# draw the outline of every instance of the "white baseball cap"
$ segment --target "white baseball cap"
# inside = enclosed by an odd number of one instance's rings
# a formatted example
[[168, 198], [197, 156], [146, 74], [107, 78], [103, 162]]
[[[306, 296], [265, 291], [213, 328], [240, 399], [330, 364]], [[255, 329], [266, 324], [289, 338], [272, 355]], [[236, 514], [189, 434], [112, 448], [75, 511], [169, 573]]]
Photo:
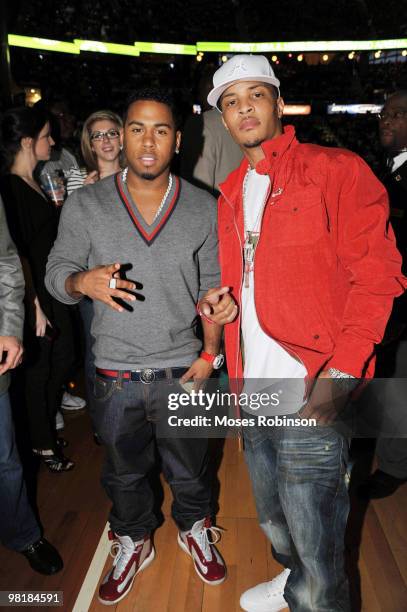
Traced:
[[219, 99], [225, 90], [233, 83], [237, 81], [258, 81], [268, 83], [279, 88], [280, 82], [276, 77], [272, 68], [266, 57], [262, 55], [254, 55], [240, 54], [234, 56], [226, 62], [214, 73], [213, 80], [214, 87], [208, 95], [207, 101], [211, 106], [216, 107]]

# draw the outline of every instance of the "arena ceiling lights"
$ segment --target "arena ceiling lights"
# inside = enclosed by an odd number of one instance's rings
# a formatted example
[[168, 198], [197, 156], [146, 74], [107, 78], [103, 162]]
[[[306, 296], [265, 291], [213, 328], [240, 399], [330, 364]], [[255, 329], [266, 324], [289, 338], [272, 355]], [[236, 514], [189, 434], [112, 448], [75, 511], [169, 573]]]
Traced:
[[74, 39], [74, 43], [77, 48], [81, 51], [94, 52], [102, 53], [123, 55], [134, 56], [139, 56], [140, 52], [137, 47], [130, 45], [111, 43], [107, 43], [96, 41], [83, 40], [79, 39]]
[[24, 36], [9, 34], [8, 37], [8, 44], [12, 46], [49, 51], [53, 51], [74, 54], [79, 54], [80, 52], [79, 48], [72, 42], [65, 42], [41, 38]]
[[305, 41], [283, 42], [257, 43], [237, 43], [215, 42], [197, 42], [196, 47], [198, 52], [240, 53], [290, 52], [347, 51], [365, 51], [395, 49], [403, 49], [407, 47], [407, 39], [385, 39], [387, 40], [355, 41]]
[[155, 43], [135, 42], [134, 45], [140, 52], [147, 53], [169, 54], [172, 55], [197, 55], [197, 49], [196, 45], [171, 44], [163, 43]]
[[232, 53], [298, 52], [337, 51], [369, 51], [407, 48], [407, 38], [364, 41], [304, 41], [257, 43], [203, 42], [198, 42], [194, 45], [138, 42], [131, 45], [76, 39], [72, 42], [68, 42], [32, 37], [8, 34], [8, 45], [19, 47], [49, 51], [68, 53], [77, 55], [81, 52], [92, 52], [133, 56], [138, 57], [140, 53], [178, 55], [194, 55], [205, 52]]

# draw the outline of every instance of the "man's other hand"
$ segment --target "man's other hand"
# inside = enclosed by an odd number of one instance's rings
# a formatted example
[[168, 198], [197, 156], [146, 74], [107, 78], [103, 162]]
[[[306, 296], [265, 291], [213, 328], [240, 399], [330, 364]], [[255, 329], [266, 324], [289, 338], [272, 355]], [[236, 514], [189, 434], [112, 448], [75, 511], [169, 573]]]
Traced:
[[300, 411], [300, 417], [310, 419], [316, 419], [318, 425], [332, 425], [338, 418], [346, 405], [349, 396], [349, 392], [337, 382], [344, 379], [335, 379], [331, 377], [328, 371], [322, 371], [316, 380], [308, 402]]
[[222, 287], [209, 289], [205, 296], [198, 302], [198, 311], [213, 323], [220, 325], [224, 325], [233, 321], [236, 317], [238, 313], [238, 307], [232, 295], [231, 295], [229, 287]]
[[9, 370], [14, 368], [20, 364], [22, 360], [23, 348], [21, 341], [16, 336], [0, 336], [0, 375], [2, 375]]
[[201, 358], [197, 358], [192, 364], [188, 371], [181, 377], [180, 381], [181, 385], [192, 379], [194, 380], [194, 390], [197, 391], [204, 386], [206, 381], [211, 375], [213, 371], [212, 364], [205, 360]]
[[98, 300], [106, 304], [116, 311], [121, 312], [125, 309], [112, 299], [117, 298], [128, 301], [135, 301], [138, 297], [131, 292], [142, 287], [140, 283], [136, 284], [131, 281], [120, 279], [119, 274], [121, 264], [116, 263], [103, 266], [98, 266], [86, 272], [80, 272], [70, 276], [67, 280], [67, 291], [71, 294], [79, 293], [87, 296], [94, 300]]

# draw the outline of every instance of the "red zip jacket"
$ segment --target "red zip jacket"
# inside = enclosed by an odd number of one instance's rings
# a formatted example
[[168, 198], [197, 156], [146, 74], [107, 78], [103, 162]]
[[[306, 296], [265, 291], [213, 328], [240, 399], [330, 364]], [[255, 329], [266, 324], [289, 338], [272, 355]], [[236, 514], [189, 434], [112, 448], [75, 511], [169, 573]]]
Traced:
[[[401, 273], [401, 256], [396, 248], [393, 231], [388, 222], [389, 209], [386, 191], [361, 158], [346, 150], [298, 143], [293, 126], [287, 126], [281, 136], [266, 142], [262, 146], [265, 156], [256, 166], [257, 173], [269, 175], [271, 184], [263, 214], [260, 238], [256, 249], [254, 275], [256, 308], [261, 328], [304, 364], [310, 377], [317, 376], [321, 370], [333, 367], [357, 377], [372, 377], [374, 372], [374, 345], [381, 341], [394, 299], [407, 287], [407, 280]], [[244, 230], [242, 204], [242, 185], [249, 164], [246, 158], [221, 186], [218, 213], [222, 286], [230, 286], [234, 297], [240, 306], [243, 271], [242, 251]], [[240, 344], [240, 316], [234, 322], [225, 326], [225, 341], [229, 375], [233, 378], [241, 378], [243, 374]]]

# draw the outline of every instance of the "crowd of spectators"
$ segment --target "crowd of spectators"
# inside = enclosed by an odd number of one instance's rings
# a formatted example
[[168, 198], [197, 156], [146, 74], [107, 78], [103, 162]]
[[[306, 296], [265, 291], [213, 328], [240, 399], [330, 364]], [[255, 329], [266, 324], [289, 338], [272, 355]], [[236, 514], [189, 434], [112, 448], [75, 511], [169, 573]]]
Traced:
[[[204, 67], [208, 68], [206, 61], [218, 61], [216, 54], [200, 65], [193, 57], [179, 56], [175, 58], [146, 56], [135, 59], [123, 56], [107, 56], [89, 53], [76, 56], [49, 53], [12, 48], [11, 63], [13, 78], [20, 88], [36, 86], [40, 88], [43, 96], [47, 99], [57, 94], [67, 101], [80, 122], [95, 109], [109, 107], [120, 114], [129, 91], [146, 84], [159, 85], [173, 91], [178, 99], [182, 114], [186, 118], [197, 101], [195, 92], [197, 83]], [[375, 119], [371, 117], [326, 116], [327, 105], [333, 103], [373, 103], [382, 104], [387, 93], [407, 87], [407, 61], [373, 65], [366, 54], [355, 60], [349, 60], [346, 54], [337, 54], [330, 62], [313, 65], [299, 61], [294, 57], [282, 56], [279, 65], [274, 66], [282, 82], [282, 94], [286, 103], [307, 103], [312, 105], [312, 116], [305, 120], [295, 120], [304, 132], [303, 140], [348, 147], [360, 154], [375, 168], [379, 163]]]
[[[228, 3], [173, 0], [165, 3], [152, 0], [147, 4], [137, 0], [71, 0], [61, 3], [44, 0], [15, 0], [8, 16], [8, 30], [19, 34], [66, 40], [80, 38], [132, 44], [136, 40], [193, 43], [199, 40], [241, 40], [245, 41], [380, 38], [395, 38], [403, 35], [405, 27], [397, 0], [388, 0], [385, 6], [371, 0], [360, 0], [351, 3], [346, 0], [326, 0], [322, 3], [302, 0], [288, 0], [280, 5], [273, 2], [272, 14], [269, 3], [257, 2], [255, 10], [249, 0], [232, 0]], [[96, 109], [108, 107], [120, 114], [128, 92], [147, 83], [167, 88], [177, 95], [185, 119], [197, 99], [194, 93], [201, 74], [212, 62], [214, 71], [220, 58], [215, 54], [205, 54], [202, 63], [189, 56], [156, 56], [143, 54], [138, 58], [90, 53], [82, 53], [78, 56], [15, 48], [11, 48], [11, 68], [16, 90], [22, 93], [24, 87], [39, 87], [46, 100], [56, 94], [68, 102], [80, 125], [84, 118]], [[308, 103], [312, 104], [312, 117], [303, 119], [295, 119], [304, 140], [348, 147], [362, 155], [373, 167], [377, 167], [379, 159], [375, 120], [370, 117], [335, 117], [325, 115], [328, 103], [383, 103], [388, 92], [407, 88], [407, 63], [400, 53], [393, 62], [379, 63], [367, 52], [356, 54], [351, 60], [346, 53], [329, 53], [327, 61], [322, 61], [322, 54], [304, 55], [303, 61], [297, 61], [298, 54], [278, 54], [276, 71], [282, 82], [282, 93], [286, 102]]]
[[186, 3], [182, 0], [173, 0], [166, 2], [155, 0], [146, 3], [141, 0], [111, 0], [107, 3], [100, 0], [71, 0], [57, 4], [52, 0], [16, 0], [13, 16], [13, 28], [16, 33], [46, 37], [65, 38], [79, 37], [131, 43], [135, 40], [147, 40], [189, 43], [199, 40], [251, 40], [255, 41], [286, 40], [311, 40], [383, 38], [396, 38], [404, 35], [407, 21], [406, 13], [402, 13], [399, 0], [388, 0], [385, 4], [370, 0], [360, 0], [353, 2], [346, 0], [329, 0], [309, 2], [309, 0], [286, 0], [282, 3], [256, 2], [255, 8], [250, 0], [232, 0], [228, 2], [191, 0]]
[[378, 122], [376, 117], [371, 115], [360, 115], [340, 114], [338, 115], [325, 115], [301, 117], [293, 117], [289, 119], [295, 126], [299, 140], [303, 142], [311, 142], [325, 146], [332, 146], [345, 148], [354, 151], [362, 157], [376, 173], [380, 173], [383, 153], [380, 147], [378, 136]]

